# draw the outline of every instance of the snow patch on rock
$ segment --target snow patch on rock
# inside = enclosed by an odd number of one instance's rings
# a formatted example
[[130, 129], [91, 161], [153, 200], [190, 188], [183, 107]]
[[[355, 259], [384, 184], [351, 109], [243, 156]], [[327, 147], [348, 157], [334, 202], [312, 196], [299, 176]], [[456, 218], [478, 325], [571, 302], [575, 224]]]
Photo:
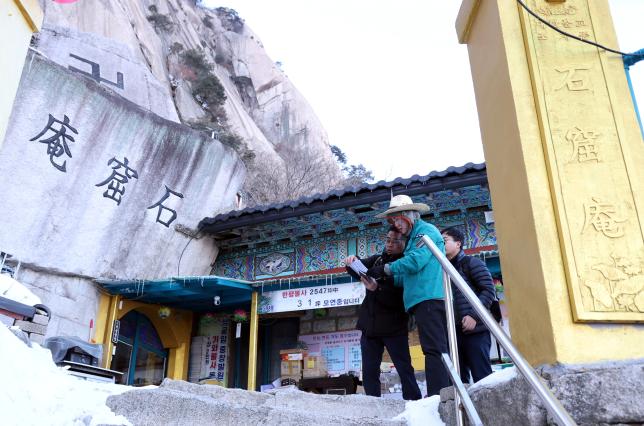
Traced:
[[468, 388], [468, 393], [480, 388], [491, 388], [496, 386], [501, 383], [507, 382], [511, 380], [517, 376], [517, 371], [516, 367], [509, 367], [496, 372], [486, 377]]
[[415, 401], [410, 401], [406, 403], [405, 410], [397, 416], [391, 420], [405, 420], [409, 426], [444, 426], [445, 424], [441, 419], [438, 410], [440, 399], [439, 394], [434, 396]]

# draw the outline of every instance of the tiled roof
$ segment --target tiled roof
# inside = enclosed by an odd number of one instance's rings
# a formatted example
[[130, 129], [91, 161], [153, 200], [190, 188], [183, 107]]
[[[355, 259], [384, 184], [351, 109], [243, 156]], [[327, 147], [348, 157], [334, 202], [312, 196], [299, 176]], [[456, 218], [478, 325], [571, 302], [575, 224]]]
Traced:
[[[199, 223], [199, 228], [208, 232], [215, 232], [238, 225], [241, 218], [270, 215], [272, 220], [282, 217], [293, 216], [297, 215], [299, 209], [304, 213], [310, 213], [310, 206], [319, 205], [321, 210], [326, 210], [336, 208], [345, 208], [352, 205], [358, 205], [367, 202], [376, 201], [375, 199], [365, 200], [364, 195], [378, 193], [377, 197], [381, 200], [388, 199], [392, 191], [396, 194], [409, 194], [413, 188], [423, 188], [434, 182], [442, 188], [453, 187], [458, 187], [467, 176], [474, 175], [477, 180], [486, 180], [486, 163], [468, 163], [460, 167], [450, 167], [442, 171], [433, 171], [425, 176], [415, 175], [408, 178], [397, 178], [391, 181], [381, 181], [371, 184], [365, 184], [358, 186], [350, 186], [324, 193], [282, 202], [256, 206], [229, 212], [210, 218], [205, 218]], [[347, 201], [342, 203], [337, 203], [338, 199]]]

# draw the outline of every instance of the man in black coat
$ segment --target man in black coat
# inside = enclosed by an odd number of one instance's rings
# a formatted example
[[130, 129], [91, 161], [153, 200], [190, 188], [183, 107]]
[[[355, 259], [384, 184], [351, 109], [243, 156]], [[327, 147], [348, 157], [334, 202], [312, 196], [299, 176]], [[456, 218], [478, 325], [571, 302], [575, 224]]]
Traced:
[[[490, 353], [491, 339], [489, 330], [478, 317], [469, 302], [456, 286], [452, 284], [456, 325], [461, 378], [464, 383], [469, 383], [470, 372], [475, 383], [492, 373], [490, 359]], [[447, 257], [485, 307], [489, 310], [492, 303], [495, 299], [495, 291], [491, 275], [485, 264], [479, 258], [465, 255], [462, 248], [464, 238], [463, 234], [458, 228], [452, 227], [442, 231], [445, 244], [445, 252]]]
[[[408, 400], [419, 400], [422, 396], [416, 381], [409, 351], [408, 332], [408, 316], [404, 308], [402, 287], [394, 287], [392, 276], [384, 276], [377, 280], [369, 277], [361, 279], [367, 289], [365, 298], [360, 307], [357, 328], [362, 331], [361, 342], [363, 386], [367, 395], [381, 397], [380, 369], [385, 346], [400, 377], [403, 393], [403, 399]], [[360, 260], [368, 269], [401, 258], [405, 245], [404, 236], [391, 227], [387, 234], [384, 253]], [[358, 258], [354, 256], [349, 256], [344, 260], [347, 265]]]

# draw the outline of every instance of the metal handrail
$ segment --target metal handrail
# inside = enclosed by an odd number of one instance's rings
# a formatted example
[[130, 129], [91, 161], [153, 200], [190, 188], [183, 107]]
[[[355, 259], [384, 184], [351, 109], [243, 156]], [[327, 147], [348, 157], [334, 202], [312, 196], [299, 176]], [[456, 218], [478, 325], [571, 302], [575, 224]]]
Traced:
[[[516, 367], [539, 397], [545, 406], [546, 410], [551, 414], [560, 426], [576, 426], [575, 422], [551, 391], [542, 383], [540, 378], [529, 364], [512, 343], [510, 338], [494, 319], [443, 253], [429, 237], [422, 235], [416, 244], [418, 248], [423, 244], [427, 246], [432, 254], [439, 262], [443, 270], [451, 279], [468, 301], [479, 317], [512, 359]], [[454, 315], [447, 315], [447, 320], [455, 330]], [[458, 359], [457, 351], [452, 353], [452, 359]], [[456, 403], [456, 410], [460, 413], [460, 406]], [[449, 292], [451, 296], [451, 288], [447, 288]], [[453, 336], [449, 336], [451, 341]]]
[[[445, 297], [444, 301], [447, 320], [447, 325], [449, 349], [451, 355], [451, 359], [456, 375], [452, 375], [448, 367], [452, 382], [458, 391], [454, 393], [455, 411], [455, 418], [457, 426], [464, 426], [463, 417], [461, 407], [461, 398], [464, 403], [467, 407], [468, 399], [478, 419], [478, 415], [467, 393], [463, 394], [460, 390], [463, 386], [460, 376], [460, 365], [458, 355], [458, 348], [457, 343], [455, 321], [449, 321], [449, 318], [454, 318], [454, 313], [453, 300], [449, 276], [447, 272], [443, 270], [443, 284]], [[443, 363], [448, 356], [443, 353], [442, 355]], [[472, 420], [474, 419], [466, 409], [469, 418]]]
[[459, 376], [459, 373], [452, 363], [448, 354], [442, 352], [441, 358], [454, 384], [455, 392], [455, 399], [457, 418], [457, 423], [463, 424], [459, 403], [457, 397], [462, 398], [463, 405], [470, 421], [470, 426], [484, 426], [474, 406], [472, 401]]

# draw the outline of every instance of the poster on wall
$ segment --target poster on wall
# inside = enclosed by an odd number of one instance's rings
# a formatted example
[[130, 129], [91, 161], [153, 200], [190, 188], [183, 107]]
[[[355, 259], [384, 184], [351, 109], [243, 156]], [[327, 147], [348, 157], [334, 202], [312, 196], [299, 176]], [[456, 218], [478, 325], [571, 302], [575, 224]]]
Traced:
[[299, 336], [299, 340], [307, 344], [308, 352], [312, 354], [318, 353], [325, 357], [327, 364], [327, 370], [330, 375], [337, 375], [346, 373], [349, 371], [361, 372], [361, 356], [360, 343], [361, 331], [357, 330], [319, 334], [303, 335]]
[[264, 314], [278, 312], [285, 312], [321, 308], [328, 308], [361, 304], [365, 296], [365, 286], [360, 282], [353, 282], [355, 283], [333, 284], [321, 286], [265, 292], [261, 293], [260, 298], [259, 313]]
[[226, 317], [206, 316], [200, 320], [198, 333], [202, 336], [196, 336], [193, 340], [191, 347], [190, 372], [190, 381], [211, 380], [217, 381], [221, 386], [225, 386], [227, 378], [228, 340], [230, 318]]

